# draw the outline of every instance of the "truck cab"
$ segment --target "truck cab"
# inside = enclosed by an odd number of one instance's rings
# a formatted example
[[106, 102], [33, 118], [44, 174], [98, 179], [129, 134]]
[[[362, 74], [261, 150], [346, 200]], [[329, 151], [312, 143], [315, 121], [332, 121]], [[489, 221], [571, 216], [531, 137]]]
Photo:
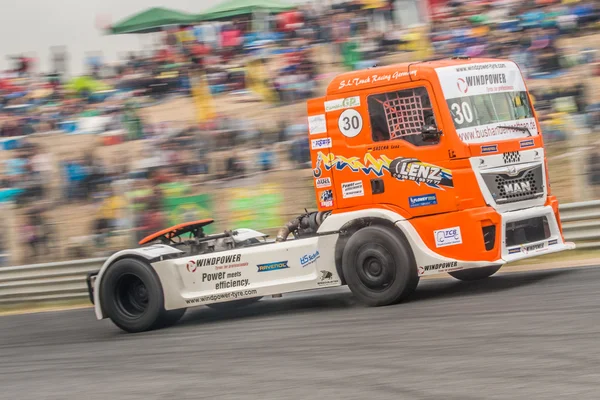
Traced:
[[392, 211], [402, 221], [414, 251], [428, 254], [428, 262], [419, 262], [419, 276], [474, 265], [497, 265], [541, 254], [571, 249], [575, 245], [564, 242], [556, 198], [551, 193], [545, 152], [540, 126], [521, 72], [515, 62], [493, 59], [446, 59], [434, 61], [401, 64], [345, 73], [337, 77], [328, 85], [326, 96], [308, 101], [308, 127], [318, 210], [333, 215], [375, 209]]

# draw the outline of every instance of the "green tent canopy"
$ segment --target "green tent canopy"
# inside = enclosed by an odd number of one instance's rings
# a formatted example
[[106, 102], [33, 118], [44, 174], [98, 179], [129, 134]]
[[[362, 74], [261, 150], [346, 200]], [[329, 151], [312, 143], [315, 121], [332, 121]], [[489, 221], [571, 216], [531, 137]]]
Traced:
[[109, 28], [110, 34], [117, 34], [148, 33], [161, 31], [164, 26], [173, 25], [187, 25], [192, 24], [197, 21], [194, 15], [168, 9], [158, 7], [149, 9], [129, 17], [116, 23]]
[[245, 15], [252, 14], [255, 12], [261, 12], [276, 13], [294, 9], [294, 5], [276, 0], [227, 0], [222, 3], [208, 9], [196, 16], [196, 20], [206, 21], [217, 20]]

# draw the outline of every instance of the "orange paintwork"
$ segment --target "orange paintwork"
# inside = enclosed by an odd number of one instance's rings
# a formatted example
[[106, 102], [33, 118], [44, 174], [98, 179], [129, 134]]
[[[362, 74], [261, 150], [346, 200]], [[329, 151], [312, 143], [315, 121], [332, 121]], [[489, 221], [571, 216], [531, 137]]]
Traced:
[[172, 238], [174, 237], [190, 231], [190, 229], [185, 228], [191, 228], [195, 226], [203, 227], [210, 224], [215, 221], [212, 219], [204, 219], [195, 221], [178, 224], [174, 226], [170, 227], [154, 233], [142, 239], [139, 243], [139, 245], [143, 245], [152, 241], [164, 235], [168, 238]]
[[[317, 204], [320, 211], [332, 210], [336, 213], [375, 207], [392, 208], [411, 222], [427, 246], [438, 254], [460, 260], [496, 260], [500, 257], [499, 234], [498, 228], [496, 245], [492, 251], [485, 251], [482, 235], [482, 226], [493, 223], [500, 224], [501, 216], [491, 207], [487, 206], [468, 158], [482, 155], [482, 143], [466, 144], [458, 136], [435, 68], [485, 62], [499, 62], [493, 59], [449, 59], [428, 62], [401, 64], [345, 73], [335, 78], [329, 85], [325, 96], [307, 101], [308, 118], [324, 118], [324, 124], [309, 131]], [[367, 96], [425, 86], [429, 95], [437, 126], [443, 133], [437, 145], [415, 146], [404, 140], [373, 141]], [[414, 158], [447, 171], [446, 185], [434, 187], [408, 180], [396, 180], [388, 169], [393, 159], [400, 158]], [[461, 226], [463, 244], [436, 248], [433, 230]], [[338, 125], [341, 114], [350, 108], [359, 112], [362, 119], [362, 126], [356, 135], [343, 135]], [[497, 146], [496, 154], [522, 150], [520, 143], [523, 138], [489, 142]], [[421, 207], [409, 207], [409, 196], [425, 196], [435, 194], [437, 204]], [[543, 142], [539, 122], [534, 110], [533, 114], [539, 135], [524, 138], [533, 142], [527, 149], [543, 148]], [[380, 179], [386, 189], [382, 194], [372, 194], [373, 179]], [[343, 197], [342, 184], [355, 183], [355, 195]], [[359, 99], [360, 104], [348, 106], [339, 102], [350, 97]], [[326, 102], [332, 104], [326, 111]], [[554, 206], [556, 200], [547, 200]]]

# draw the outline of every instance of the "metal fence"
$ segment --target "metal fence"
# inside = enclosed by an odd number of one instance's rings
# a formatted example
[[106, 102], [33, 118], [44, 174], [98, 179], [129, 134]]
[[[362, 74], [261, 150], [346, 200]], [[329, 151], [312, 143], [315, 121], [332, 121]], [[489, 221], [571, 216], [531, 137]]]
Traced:
[[576, 243], [578, 249], [596, 249], [600, 248], [600, 200], [564, 204], [559, 206], [560, 215], [563, 226], [563, 231], [566, 239]]
[[[81, 260], [0, 268], [0, 306], [59, 301], [70, 300], [83, 302], [88, 300], [87, 288], [85, 280], [87, 273], [100, 268], [106, 258], [95, 258]], [[561, 218], [566, 239], [575, 242], [580, 249], [593, 249], [600, 248], [600, 200], [560, 205]]]

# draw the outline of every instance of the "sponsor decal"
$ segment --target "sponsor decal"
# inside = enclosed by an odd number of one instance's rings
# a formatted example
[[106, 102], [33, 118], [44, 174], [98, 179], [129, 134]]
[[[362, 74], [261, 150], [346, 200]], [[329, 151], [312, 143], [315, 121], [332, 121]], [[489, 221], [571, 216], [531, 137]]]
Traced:
[[329, 153], [318, 152], [315, 167], [313, 170], [313, 176], [318, 179], [322, 174], [323, 168], [327, 171], [334, 169], [339, 171], [347, 169], [353, 172], [361, 172], [366, 175], [372, 174], [378, 177], [382, 177], [385, 171], [389, 172], [399, 180], [410, 180], [419, 183], [424, 183], [433, 188], [440, 189], [444, 187], [453, 187], [453, 183], [452, 174], [450, 170], [434, 165], [422, 162], [420, 160], [404, 158], [397, 158], [393, 160], [384, 155], [376, 157], [369, 153], [365, 154], [363, 161], [360, 161], [359, 157], [347, 157], [336, 155]]
[[519, 248], [512, 248], [514, 249], [509, 249], [508, 253], [511, 254], [520, 253], [521, 251], [521, 249]]
[[[502, 73], [492, 73], [488, 74], [467, 75], [464, 79], [459, 77], [459, 81], [464, 82], [463, 86], [464, 90], [463, 93], [467, 93], [469, 87], [484, 86], [496, 85], [501, 84], [507, 84], [507, 79], [506, 74]], [[460, 85], [459, 88], [460, 91]]]
[[319, 285], [329, 285], [338, 284], [339, 282], [338, 280], [333, 278], [333, 273], [329, 271], [323, 270], [321, 270], [320, 273], [319, 277], [319, 281], [316, 283]]
[[451, 67], [457, 72], [461, 72], [476, 71], [490, 69], [494, 70], [495, 69], [504, 69], [509, 67], [506, 63], [481, 63], [479, 64], [472, 64], [463, 66]]
[[458, 78], [457, 81], [457, 87], [460, 92], [465, 94], [468, 92], [468, 88], [469, 88], [468, 84], [464, 78]]
[[462, 240], [460, 227], [455, 227], [439, 230], [434, 231], [434, 235], [437, 248], [449, 246], [453, 245], [462, 244]]
[[333, 169], [341, 171], [347, 169], [353, 172], [361, 172], [367, 175], [372, 173], [378, 177], [382, 177], [384, 175], [384, 171], [389, 170], [389, 166], [392, 160], [384, 155], [382, 155], [378, 158], [369, 153], [365, 154], [363, 161], [360, 161], [359, 157], [348, 157], [327, 153], [327, 154], [318, 151], [315, 169], [313, 171], [314, 178], [318, 178], [322, 173], [322, 168], [328, 171]]
[[214, 282], [216, 290], [233, 288], [238, 287], [244, 287], [249, 285], [249, 279], [234, 279], [236, 278], [240, 278], [242, 275], [241, 271], [237, 272], [219, 272], [207, 273], [209, 272], [202, 273], [202, 282]]
[[535, 144], [533, 139], [527, 139], [529, 140], [524, 140], [520, 141], [520, 148], [524, 148], [533, 147]]
[[457, 261], [451, 261], [453, 262], [448, 262], [429, 265], [423, 266], [418, 266], [418, 272], [420, 276], [428, 272], [445, 272], [454, 270], [459, 269]]
[[321, 207], [332, 207], [333, 205], [333, 194], [332, 190], [324, 190], [319, 193], [319, 199]]
[[548, 245], [554, 245], [558, 244], [558, 239], [552, 239], [554, 240], [550, 240], [548, 243]]
[[258, 291], [254, 289], [255, 290], [249, 290], [237, 291], [228, 293], [224, 293], [214, 294], [206, 296], [189, 299], [186, 299], [186, 304], [195, 304], [207, 302], [216, 302], [220, 300], [229, 299], [236, 299], [246, 297], [253, 297], [258, 294]]
[[363, 182], [359, 180], [359, 181], [350, 182], [342, 183], [342, 198], [351, 198], [364, 196]]
[[427, 195], [415, 196], [409, 197], [409, 204], [410, 208], [420, 207], [425, 206], [436, 205], [437, 203], [437, 198], [435, 194], [425, 194]]
[[526, 254], [544, 249], [545, 245], [545, 243], [537, 243], [539, 244], [529, 245], [523, 245], [522, 248], [522, 252]]
[[315, 150], [318, 149], [331, 148], [332, 146], [332, 142], [331, 138], [327, 137], [327, 138], [316, 139], [312, 139], [311, 142], [311, 149]]
[[194, 272], [197, 270], [196, 260], [191, 260], [186, 264], [186, 268], [188, 271], [193, 273]]
[[453, 188], [453, 181], [451, 171], [435, 165], [429, 164], [413, 158], [396, 158], [389, 164], [389, 169], [393, 177], [401, 181], [408, 180], [413, 181], [419, 184], [423, 183], [430, 187], [437, 189], [443, 189], [443, 187]]
[[514, 126], [522, 128], [528, 128], [533, 135], [537, 135], [537, 129], [534, 118], [524, 118], [526, 119], [515, 121], [509, 121], [484, 125], [479, 125], [457, 129], [456, 132], [461, 140], [466, 143], [473, 143], [479, 141], [486, 141], [511, 138], [517, 138], [527, 134], [521, 131], [502, 127], [509, 126]]
[[331, 185], [331, 179], [328, 177], [324, 177], [326, 178], [319, 178], [315, 180], [315, 184], [317, 188], [323, 188], [330, 187]]
[[280, 262], [275, 262], [257, 265], [258, 271], [259, 272], [265, 272], [277, 270], [285, 269], [289, 268], [288, 263], [288, 261], [282, 261]]
[[321, 115], [309, 116], [308, 119], [309, 134], [317, 134], [326, 133], [327, 131], [326, 123], [326, 119], [324, 114], [319, 114]]
[[325, 110], [326, 112], [330, 112], [345, 109], [352, 108], [360, 106], [360, 97], [358, 96], [351, 97], [340, 99], [326, 101], [324, 104]]
[[417, 70], [409, 71], [396, 71], [391, 74], [374, 74], [369, 76], [365, 78], [358, 78], [358, 77], [346, 79], [341, 81], [340, 82], [338, 89], [341, 89], [345, 87], [358, 87], [364, 85], [371, 84], [379, 82], [389, 82], [403, 78], [417, 75]]
[[305, 267], [316, 262], [320, 257], [320, 254], [318, 250], [316, 252], [302, 256], [300, 259], [300, 263], [302, 267]]
[[498, 151], [498, 147], [495, 143], [494, 145], [485, 145], [481, 146], [481, 153], [493, 153]]
[[[233, 264], [241, 262], [241, 254], [233, 254], [231, 255], [226, 255], [214, 257], [210, 257], [201, 259], [191, 260], [186, 264], [186, 269], [190, 272], [195, 272], [199, 267], [212, 266], [217, 266], [217, 269], [229, 268], [235, 266], [244, 266], [242, 265]], [[246, 265], [248, 263], [243, 263]]]

